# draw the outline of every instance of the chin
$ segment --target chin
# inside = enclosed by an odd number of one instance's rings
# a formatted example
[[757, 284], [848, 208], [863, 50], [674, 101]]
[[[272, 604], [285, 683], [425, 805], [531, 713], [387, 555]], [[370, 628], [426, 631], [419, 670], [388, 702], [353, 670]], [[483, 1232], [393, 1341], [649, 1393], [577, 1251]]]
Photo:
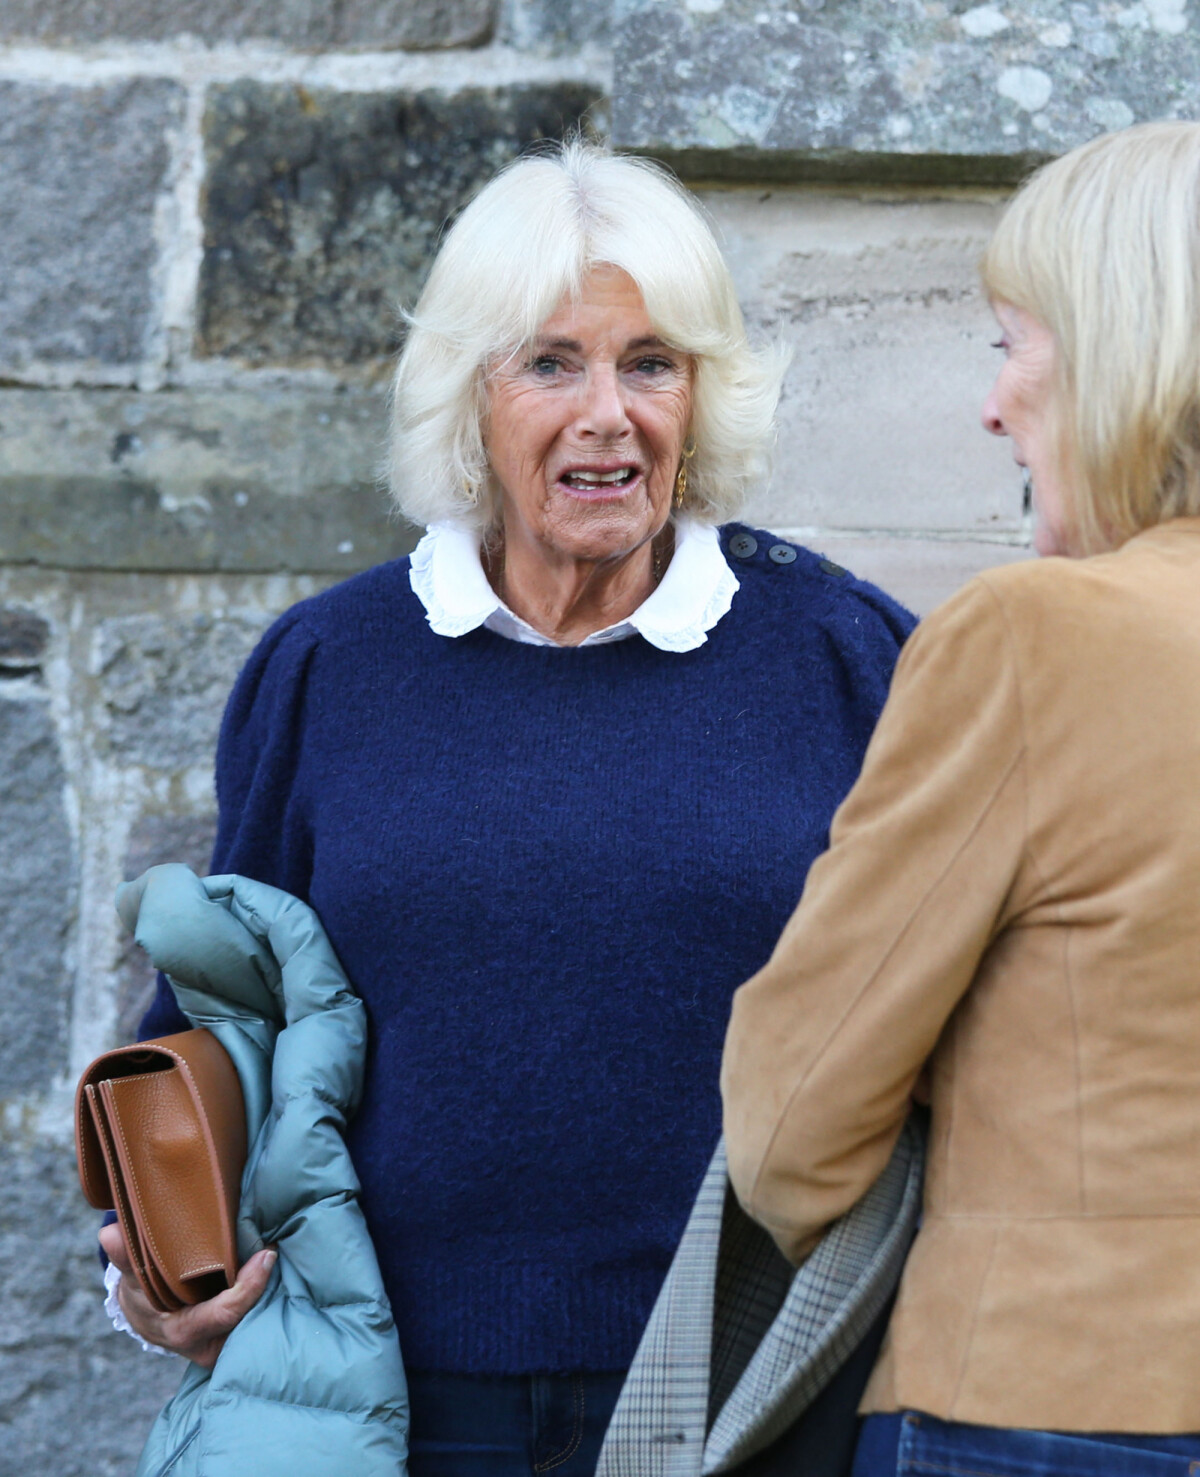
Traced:
[[610, 502], [602, 505], [594, 503], [575, 508], [563, 509], [565, 516], [555, 521], [557, 526], [548, 529], [550, 540], [561, 552], [576, 558], [595, 560], [616, 557], [637, 547], [650, 538], [659, 526], [659, 521], [643, 507], [634, 508]]

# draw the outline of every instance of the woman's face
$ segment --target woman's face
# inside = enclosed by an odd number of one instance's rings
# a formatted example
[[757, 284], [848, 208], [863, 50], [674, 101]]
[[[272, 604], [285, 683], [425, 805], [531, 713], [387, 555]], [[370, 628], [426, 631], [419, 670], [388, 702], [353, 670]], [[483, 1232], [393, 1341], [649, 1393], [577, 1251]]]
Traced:
[[1005, 352], [1005, 359], [982, 409], [982, 424], [990, 433], [1011, 438], [1015, 461], [1028, 470], [1032, 482], [1035, 517], [1034, 547], [1041, 556], [1070, 553], [1064, 515], [1061, 465], [1051, 426], [1052, 397], [1057, 393], [1057, 345], [1050, 330], [1024, 310], [999, 300], [992, 305], [1002, 333], [999, 345]]
[[506, 537], [518, 532], [552, 555], [589, 561], [621, 557], [650, 540], [665, 525], [691, 416], [693, 367], [689, 356], [663, 343], [654, 330], [635, 282], [620, 269], [606, 266], [594, 268], [584, 280], [579, 301], [562, 307], [546, 322], [534, 343], [490, 373], [486, 444], [493, 472], [502, 490]]

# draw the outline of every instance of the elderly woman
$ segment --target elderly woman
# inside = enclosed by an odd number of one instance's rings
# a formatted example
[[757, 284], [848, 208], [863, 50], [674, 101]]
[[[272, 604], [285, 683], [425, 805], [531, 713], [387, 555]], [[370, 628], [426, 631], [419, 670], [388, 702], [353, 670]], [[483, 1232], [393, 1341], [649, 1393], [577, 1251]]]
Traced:
[[[367, 1093], [351, 1137], [366, 1210], [411, 1376], [413, 1474], [591, 1473], [610, 1411], [719, 1133], [718, 1064], [733, 988], [766, 958], [859, 766], [911, 619], [884, 595], [807, 552], [727, 520], [760, 470], [771, 429], [782, 363], [749, 347], [729, 275], [705, 220], [684, 192], [656, 168], [576, 145], [515, 164], [481, 192], [449, 233], [415, 312], [395, 381], [392, 482], [399, 509], [429, 529], [411, 558], [374, 569], [290, 610], [268, 634], [240, 677], [225, 718], [217, 764], [220, 827], [213, 867], [273, 883], [314, 904], [368, 1009], [373, 1029]], [[124, 1282], [125, 1313], [142, 1336], [209, 1360], [266, 1275], [252, 1263], [235, 1291], [171, 1318], [150, 1314]], [[181, 1025], [165, 986], [142, 1029], [158, 1035]]]
[[905, 1271], [883, 1354], [868, 1386], [856, 1473], [1181, 1473], [1200, 1464], [1200, 986], [1200, 125], [1170, 123], [1098, 139], [1046, 168], [1011, 203], [987, 255], [983, 274], [1001, 326], [1005, 362], [984, 407], [984, 423], [1032, 474], [1039, 554], [1057, 557], [983, 574], [925, 621], [906, 649], [864, 767], [771, 962], [737, 993], [723, 1069], [731, 1174], [742, 1201], [796, 1260], [883, 1166], [924, 1063], [929, 1062], [933, 1134], [924, 1221]]

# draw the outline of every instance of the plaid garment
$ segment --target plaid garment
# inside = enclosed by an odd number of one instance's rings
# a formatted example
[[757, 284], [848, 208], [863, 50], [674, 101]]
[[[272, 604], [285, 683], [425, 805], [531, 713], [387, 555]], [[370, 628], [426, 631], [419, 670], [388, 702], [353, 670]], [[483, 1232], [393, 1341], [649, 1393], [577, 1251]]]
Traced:
[[765, 1232], [743, 1213], [728, 1182], [724, 1143], [718, 1145], [615, 1409], [597, 1467], [597, 1477], [701, 1477], [730, 1471], [778, 1438], [816, 1398], [869, 1329], [896, 1286], [918, 1220], [924, 1155], [924, 1131], [910, 1118], [884, 1171], [863, 1198], [833, 1226], [799, 1269], [792, 1268]]

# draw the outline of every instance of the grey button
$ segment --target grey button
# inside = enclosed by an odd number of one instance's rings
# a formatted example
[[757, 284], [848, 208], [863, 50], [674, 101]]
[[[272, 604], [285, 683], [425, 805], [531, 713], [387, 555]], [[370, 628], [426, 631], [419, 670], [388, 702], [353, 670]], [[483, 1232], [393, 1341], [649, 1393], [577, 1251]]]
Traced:
[[775, 544], [769, 549], [768, 556], [771, 561], [779, 565], [786, 565], [795, 561], [798, 556], [795, 549], [785, 544]]
[[848, 573], [846, 569], [827, 559], [823, 558], [819, 561], [819, 568], [826, 573], [839, 578], [847, 577]]
[[736, 558], [740, 560], [746, 560], [752, 557], [757, 551], [758, 545], [756, 539], [748, 534], [739, 534], [730, 539], [729, 546], [729, 551]]

